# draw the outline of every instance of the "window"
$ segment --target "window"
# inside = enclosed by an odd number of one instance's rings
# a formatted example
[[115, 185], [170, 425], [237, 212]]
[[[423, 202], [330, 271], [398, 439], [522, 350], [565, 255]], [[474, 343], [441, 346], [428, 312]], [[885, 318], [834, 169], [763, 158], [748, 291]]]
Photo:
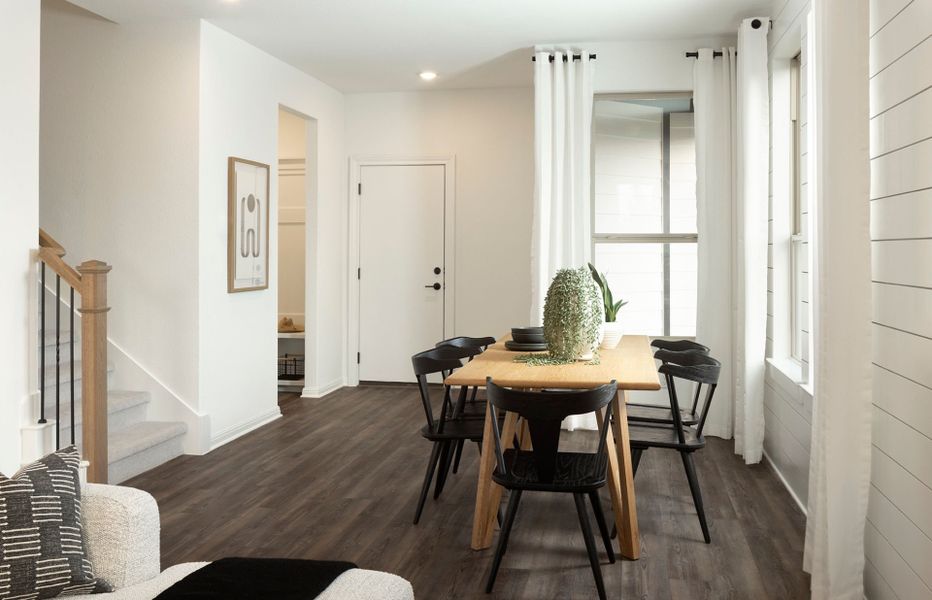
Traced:
[[697, 296], [697, 235], [695, 150], [692, 99], [690, 94], [632, 95], [596, 96], [593, 114], [593, 207], [592, 236], [594, 265], [606, 275], [616, 298], [629, 301], [618, 317], [624, 332], [655, 336], [695, 337]]
[[790, 354], [793, 359], [802, 362], [807, 360], [808, 342], [808, 299], [807, 292], [808, 274], [807, 253], [808, 247], [806, 235], [807, 205], [803, 187], [805, 183], [803, 144], [802, 90], [800, 54], [790, 62], [790, 89], [791, 155], [790, 166], [791, 175], [790, 194], [790, 223], [791, 227], [790, 250]]

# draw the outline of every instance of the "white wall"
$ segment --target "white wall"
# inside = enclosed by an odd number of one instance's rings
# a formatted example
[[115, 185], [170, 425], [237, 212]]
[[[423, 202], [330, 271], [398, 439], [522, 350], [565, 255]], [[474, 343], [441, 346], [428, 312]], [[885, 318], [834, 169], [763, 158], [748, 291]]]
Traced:
[[93, 257], [112, 264], [108, 288], [110, 360], [117, 363], [111, 388], [146, 389], [152, 393], [150, 417], [186, 420], [195, 438], [199, 436], [197, 330], [197, 154], [198, 30], [197, 21], [115, 24], [60, 0], [44, 0], [42, 7], [41, 182], [41, 225], [69, 251], [66, 258], [72, 265]]
[[354, 157], [456, 157], [455, 335], [500, 336], [512, 327], [526, 324], [530, 299], [530, 221], [533, 192], [533, 90], [529, 88], [500, 88], [496, 89], [366, 94], [347, 95], [347, 153]]
[[[736, 36], [654, 41], [635, 41], [597, 42], [578, 45], [597, 55], [594, 86], [596, 93], [625, 92], [689, 91], [693, 89], [693, 59], [685, 57], [685, 52], [692, 52], [702, 47], [720, 48], [724, 46], [734, 46], [736, 42]], [[735, 31], [738, 25], [736, 20]]]
[[[810, 8], [810, 0], [775, 0], [772, 8], [773, 28], [769, 36], [771, 91], [771, 165], [768, 270], [767, 368], [765, 378], [765, 455], [802, 507], [807, 503], [811, 436], [812, 402], [811, 388], [805, 385], [802, 366], [790, 358], [790, 250], [789, 237], [791, 233], [791, 138], [789, 74], [790, 60], [801, 52], [801, 103], [800, 107], [802, 168], [800, 175], [803, 199], [806, 193], [807, 121], [807, 75], [808, 67], [806, 21]], [[803, 285], [801, 295], [807, 298], [807, 286]]]
[[[529, 255], [533, 192], [533, 88], [498, 88], [487, 89], [347, 95], [347, 149], [349, 156], [411, 157], [456, 155], [457, 210], [456, 233], [456, 334], [498, 335], [527, 320], [530, 282]], [[654, 42], [599, 42], [578, 45], [597, 53], [595, 92], [681, 91], [693, 89], [693, 61], [683, 55], [700, 47], [734, 45], [735, 37]], [[527, 68], [532, 68], [529, 52]]]
[[28, 402], [35, 379], [31, 372], [35, 341], [32, 337], [36, 320], [31, 313], [35, 296], [34, 257], [33, 250], [38, 247], [40, 36], [40, 0], [0, 0], [0, 74], [4, 90], [0, 96], [0, 178], [4, 183], [0, 198], [5, 217], [0, 221], [0, 250], [4, 258], [0, 263], [0, 280], [5, 282], [0, 299], [0, 329], [3, 333], [0, 348], [0, 389], [4, 392], [0, 402], [0, 472], [10, 476], [19, 468], [21, 460], [20, 415], [23, 404]]
[[[315, 332], [307, 341], [306, 381], [311, 392], [343, 384], [345, 335], [346, 165], [343, 142], [344, 118], [342, 94], [205, 21], [200, 24], [200, 47], [198, 260], [199, 266], [199, 394], [201, 407], [211, 415], [213, 446], [222, 443], [279, 415], [277, 403], [276, 338], [278, 251], [277, 237], [278, 181], [277, 173], [279, 104], [317, 120], [318, 188], [307, 193], [314, 201], [307, 208], [308, 230], [319, 230], [319, 236], [308, 234], [307, 296], [306, 305], [307, 327]], [[271, 196], [270, 282], [267, 290], [230, 294], [226, 293], [227, 211], [227, 157], [236, 156], [272, 165]]]
[[870, 86], [871, 142], [871, 205], [873, 265], [874, 339], [874, 390], [872, 474], [865, 543], [865, 588], [870, 600], [932, 598], [932, 448], [932, 215], [932, 36], [932, 0], [871, 0]]

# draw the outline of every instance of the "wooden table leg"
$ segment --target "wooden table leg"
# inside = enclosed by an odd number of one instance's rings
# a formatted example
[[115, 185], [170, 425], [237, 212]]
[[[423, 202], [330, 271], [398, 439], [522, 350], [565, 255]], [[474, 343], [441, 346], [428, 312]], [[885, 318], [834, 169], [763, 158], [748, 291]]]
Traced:
[[521, 450], [532, 450], [530, 433], [528, 427], [527, 421], [523, 418], [518, 424], [518, 438]]
[[[494, 525], [501, 500], [502, 488], [491, 480], [491, 476], [496, 464], [495, 446], [493, 437], [491, 404], [487, 403], [481, 458], [479, 468], [471, 546], [472, 550], [481, 550], [491, 547], [494, 534]], [[503, 448], [511, 446], [515, 433], [517, 413], [506, 413], [501, 433]]]
[[[626, 559], [637, 560], [640, 556], [640, 545], [629, 436], [626, 410], [627, 392], [619, 389], [613, 401], [613, 422], [606, 439], [606, 449], [608, 456], [608, 480], [612, 501], [612, 507], [619, 536], [620, 552]], [[596, 411], [597, 421], [600, 429], [604, 420], [603, 414]]]

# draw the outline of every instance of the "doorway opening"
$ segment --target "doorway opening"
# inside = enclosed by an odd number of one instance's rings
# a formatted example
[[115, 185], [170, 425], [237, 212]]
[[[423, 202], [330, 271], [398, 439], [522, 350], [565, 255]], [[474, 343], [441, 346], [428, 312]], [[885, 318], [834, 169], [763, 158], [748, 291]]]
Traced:
[[280, 392], [301, 393], [306, 387], [306, 354], [307, 338], [313, 334], [308, 327], [313, 320], [306, 318], [307, 297], [309, 293], [307, 273], [308, 224], [307, 213], [312, 201], [311, 194], [316, 187], [314, 179], [316, 160], [316, 121], [284, 107], [279, 107], [277, 181], [278, 185], [278, 388]]

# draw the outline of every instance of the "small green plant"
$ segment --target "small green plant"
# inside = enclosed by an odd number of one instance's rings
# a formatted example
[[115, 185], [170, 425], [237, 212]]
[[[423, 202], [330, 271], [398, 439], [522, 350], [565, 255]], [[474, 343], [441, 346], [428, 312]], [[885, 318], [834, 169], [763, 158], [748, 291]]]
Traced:
[[548, 344], [549, 359], [559, 361], [570, 361], [587, 354], [596, 346], [603, 318], [602, 303], [598, 289], [586, 268], [582, 267], [576, 269], [562, 269], [558, 271], [548, 289], [544, 307], [544, 336]]
[[605, 274], [599, 272], [592, 263], [588, 263], [588, 267], [592, 278], [601, 290], [602, 300], [604, 307], [604, 312], [605, 322], [615, 322], [620, 308], [627, 304], [627, 301], [621, 300], [615, 302]]

